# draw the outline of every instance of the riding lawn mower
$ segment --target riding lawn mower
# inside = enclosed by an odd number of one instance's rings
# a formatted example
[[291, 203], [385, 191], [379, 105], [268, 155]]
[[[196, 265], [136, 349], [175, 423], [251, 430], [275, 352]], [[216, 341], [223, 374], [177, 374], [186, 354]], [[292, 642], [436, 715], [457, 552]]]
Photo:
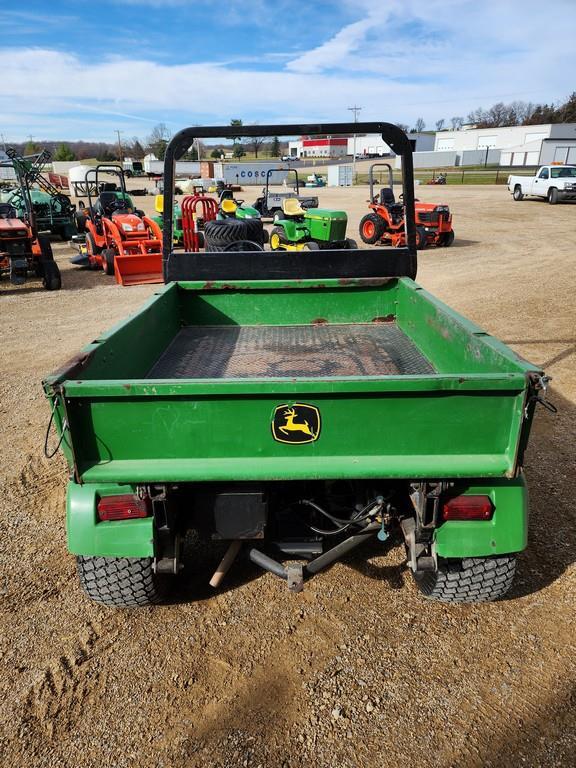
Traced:
[[[363, 242], [373, 245], [379, 243], [396, 247], [406, 246], [404, 205], [401, 199], [396, 201], [393, 189], [393, 176], [392, 167], [387, 163], [375, 163], [370, 166], [369, 173], [370, 196], [369, 203], [370, 212], [360, 220], [359, 233]], [[425, 203], [415, 200], [416, 245], [418, 249], [423, 249], [430, 245], [448, 247], [454, 242], [454, 232], [452, 228], [452, 217], [448, 206]], [[381, 189], [379, 195], [374, 195], [374, 171], [375, 167], [385, 167], [388, 171], [388, 185]]]

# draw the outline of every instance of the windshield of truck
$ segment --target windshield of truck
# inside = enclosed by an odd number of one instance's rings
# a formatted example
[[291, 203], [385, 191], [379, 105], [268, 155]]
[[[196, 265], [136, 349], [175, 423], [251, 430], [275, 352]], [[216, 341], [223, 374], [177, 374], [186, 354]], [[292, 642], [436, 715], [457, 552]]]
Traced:
[[551, 174], [552, 178], [576, 178], [576, 166], [572, 167], [557, 167], [551, 169]]

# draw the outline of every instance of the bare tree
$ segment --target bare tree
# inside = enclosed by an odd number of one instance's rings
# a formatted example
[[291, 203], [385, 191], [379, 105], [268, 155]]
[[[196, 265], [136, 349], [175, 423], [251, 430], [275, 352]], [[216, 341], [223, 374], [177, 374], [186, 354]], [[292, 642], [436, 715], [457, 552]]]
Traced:
[[450, 119], [452, 127], [452, 130], [460, 130], [462, 127], [464, 120], [464, 118], [459, 116], [455, 116]]
[[258, 158], [258, 153], [262, 145], [266, 141], [265, 137], [250, 137], [249, 141], [247, 142], [247, 146], [253, 151], [256, 159]]
[[153, 129], [147, 141], [147, 149], [155, 155], [158, 159], [163, 160], [168, 142], [169, 142], [171, 134], [165, 123], [158, 123]]
[[424, 131], [425, 127], [425, 123], [424, 118], [420, 117], [416, 120], [414, 128], [414, 132], [420, 133], [420, 132]]
[[436, 121], [435, 126], [437, 131], [441, 131], [443, 129], [445, 121], [444, 118], [443, 118]]

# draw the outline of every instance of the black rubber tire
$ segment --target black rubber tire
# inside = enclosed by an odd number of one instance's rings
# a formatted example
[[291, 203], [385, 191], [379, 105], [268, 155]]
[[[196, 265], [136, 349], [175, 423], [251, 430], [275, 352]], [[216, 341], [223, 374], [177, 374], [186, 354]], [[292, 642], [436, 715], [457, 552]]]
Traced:
[[271, 217], [274, 224], [278, 221], [283, 220], [285, 217], [283, 211], [280, 209], [273, 209], [271, 212], [270, 217]]
[[[364, 216], [361, 220], [359, 226], [359, 235], [364, 243], [373, 245], [380, 241], [385, 231], [385, 224], [381, 217], [374, 213], [371, 213]], [[373, 235], [369, 236], [365, 235], [364, 230], [364, 225], [369, 222], [374, 225]]]
[[248, 235], [247, 239], [252, 242], [255, 242], [262, 245], [266, 242], [264, 234], [264, 228], [261, 219], [247, 219], [242, 221], [248, 226]]
[[423, 227], [416, 227], [416, 246], [417, 250], [424, 250], [427, 246], [427, 234]]
[[278, 247], [273, 247], [272, 243], [275, 241], [274, 235], [278, 235], [281, 242], [285, 242], [285, 233], [283, 227], [273, 227], [271, 231], [269, 240], [270, 244], [270, 249], [274, 251], [282, 250]]
[[304, 245], [304, 250], [316, 251], [321, 250], [321, 246], [315, 241], [312, 240], [307, 242]]
[[101, 604], [113, 607], [133, 607], [159, 604], [166, 598], [169, 576], [160, 576], [154, 573], [152, 566], [152, 558], [110, 558], [83, 556], [77, 556], [77, 568], [81, 586], [88, 597]]
[[223, 252], [264, 252], [264, 246], [254, 241], [239, 241], [230, 244], [224, 247]]
[[43, 273], [42, 282], [45, 289], [49, 291], [60, 290], [62, 286], [61, 275], [58, 265], [52, 260], [42, 262], [43, 266]]
[[440, 242], [441, 247], [450, 247], [453, 243], [455, 238], [455, 234], [453, 230], [449, 231], [451, 232], [444, 233], [441, 235]]
[[516, 564], [516, 555], [507, 555], [492, 557], [467, 558], [460, 560], [439, 560], [437, 572], [424, 572], [413, 576], [421, 593], [432, 600], [448, 603], [474, 603], [494, 601], [504, 596], [512, 586]]
[[521, 187], [520, 185], [516, 185], [513, 192], [513, 199], [516, 201], [520, 201], [522, 200], [524, 196], [522, 192]]
[[[94, 239], [91, 233], [87, 231], [85, 238], [86, 247], [88, 256], [95, 256], [101, 254], [101, 249], [96, 246]], [[89, 261], [89, 269], [95, 270], [99, 268], [99, 264]]]
[[70, 223], [62, 226], [59, 233], [61, 237], [64, 242], [69, 242], [72, 238], [77, 232], [77, 227]]
[[206, 221], [204, 232], [205, 238], [205, 249], [209, 252], [221, 252], [225, 246], [231, 243], [243, 240], [249, 240], [249, 228], [246, 221], [233, 219]]
[[346, 249], [357, 250], [358, 246], [357, 241], [351, 238], [347, 238], [345, 242], [346, 244], [344, 247], [348, 248]]
[[548, 202], [550, 205], [554, 205], [558, 203], [558, 189], [554, 187], [553, 187], [549, 189], [548, 194]]
[[51, 291], [61, 289], [61, 274], [58, 266], [54, 260], [52, 248], [50, 241], [49, 236], [45, 234], [41, 234], [37, 236], [41, 254], [38, 265], [35, 269], [36, 274], [40, 273], [43, 285], [45, 289]]
[[115, 272], [114, 266], [115, 252], [113, 248], [108, 248], [103, 250], [101, 255], [102, 259], [102, 267], [105, 274], [109, 276], [113, 276]]

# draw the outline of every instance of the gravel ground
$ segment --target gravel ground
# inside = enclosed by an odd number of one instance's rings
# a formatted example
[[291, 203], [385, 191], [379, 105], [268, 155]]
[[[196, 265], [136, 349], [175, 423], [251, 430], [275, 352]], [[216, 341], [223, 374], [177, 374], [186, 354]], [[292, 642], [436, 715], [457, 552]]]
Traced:
[[[420, 199], [449, 203], [455, 216], [456, 242], [452, 248], [422, 252], [418, 282], [554, 376], [551, 397], [560, 413], [538, 412], [526, 466], [531, 494], [530, 548], [520, 556], [518, 579], [509, 598], [491, 605], [447, 607], [421, 599], [403, 564], [402, 548], [365, 548], [311, 581], [302, 594], [289, 594], [278, 580], [245, 564], [234, 568], [223, 590], [212, 595], [205, 585], [209, 561], [189, 567], [172, 605], [153, 609], [109, 610], [85, 600], [80, 590], [73, 559], [66, 551], [64, 525], [65, 466], [59, 457], [49, 462], [41, 454], [49, 412], [40, 389], [40, 379], [93, 338], [139, 306], [155, 287], [119, 288], [111, 278], [69, 266], [70, 246], [55, 243], [56, 256], [63, 271], [63, 291], [49, 295], [33, 280], [22, 288], [0, 285], [2, 344], [0, 390], [1, 494], [0, 659], [0, 764], [8, 766], [140, 767], [247, 766], [294, 768], [301, 766], [572, 766], [576, 764], [575, 713], [575, 526], [576, 348], [574, 242], [574, 206], [525, 201], [516, 205], [503, 187], [420, 187]], [[353, 232], [365, 210], [366, 189], [319, 190], [321, 205], [348, 209]]]

